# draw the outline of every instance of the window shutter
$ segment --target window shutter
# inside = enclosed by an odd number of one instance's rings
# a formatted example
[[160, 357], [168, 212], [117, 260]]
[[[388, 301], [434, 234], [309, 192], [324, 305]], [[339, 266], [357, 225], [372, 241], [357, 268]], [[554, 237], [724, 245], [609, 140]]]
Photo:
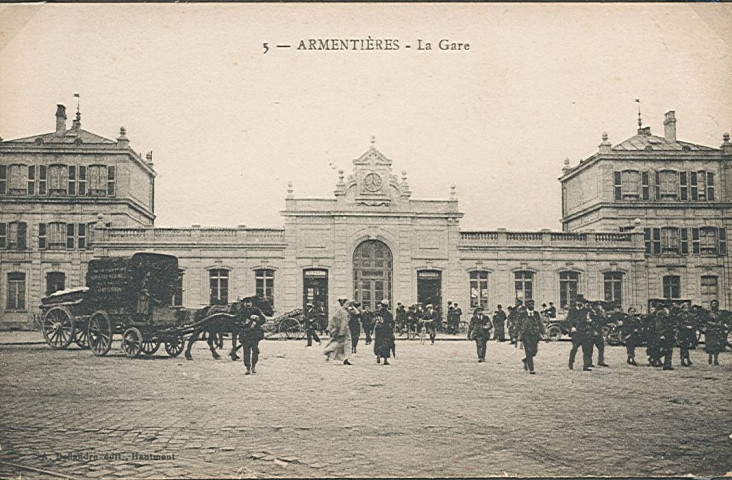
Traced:
[[73, 223], [69, 223], [68, 225], [67, 223], [67, 236], [66, 245], [67, 249], [73, 249], [75, 245], [75, 226]]
[[700, 253], [700, 237], [699, 228], [694, 227], [696, 228], [692, 228], [692, 251], [695, 255]]
[[688, 246], [688, 229], [686, 228], [682, 228], [681, 231], [681, 254], [686, 255], [688, 255], [689, 251]]
[[7, 227], [6, 223], [0, 223], [0, 248], [5, 249], [6, 247]]
[[44, 223], [39, 223], [39, 241], [38, 245], [39, 249], [45, 249], [46, 247], [46, 224]]
[[722, 257], [723, 256], [727, 254], [726, 241], [726, 229], [724, 228], [719, 228], [719, 232], [718, 236], [719, 242], [719, 253]]
[[19, 250], [25, 250], [27, 247], [27, 237], [26, 239], [27, 231], [27, 224], [24, 222], [18, 222], [18, 231], [17, 236], [18, 234], [17, 242]]

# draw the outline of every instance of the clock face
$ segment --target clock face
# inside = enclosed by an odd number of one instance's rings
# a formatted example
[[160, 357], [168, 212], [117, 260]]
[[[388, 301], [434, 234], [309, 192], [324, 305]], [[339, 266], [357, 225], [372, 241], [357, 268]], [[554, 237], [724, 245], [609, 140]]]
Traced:
[[366, 190], [374, 192], [379, 190], [382, 185], [382, 179], [378, 174], [374, 173], [370, 173], [365, 176], [364, 181], [364, 185]]

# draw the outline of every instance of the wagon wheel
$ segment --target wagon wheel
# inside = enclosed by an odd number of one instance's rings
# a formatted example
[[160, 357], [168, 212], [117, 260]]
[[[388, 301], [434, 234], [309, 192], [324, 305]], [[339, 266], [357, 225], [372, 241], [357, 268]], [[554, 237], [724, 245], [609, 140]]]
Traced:
[[55, 349], [66, 349], [74, 338], [75, 330], [75, 324], [73, 314], [65, 307], [54, 307], [47, 311], [43, 319], [43, 336], [48, 345]]
[[178, 336], [175, 340], [171, 341], [166, 341], [164, 347], [169, 356], [173, 357], [177, 357], [179, 355], [183, 352], [185, 345], [184, 337]]
[[136, 327], [131, 327], [124, 331], [122, 338], [122, 349], [126, 356], [130, 358], [137, 358], [140, 354], [142, 350], [143, 338], [141, 333]]
[[562, 332], [560, 327], [556, 325], [551, 325], [547, 330], [547, 335], [549, 339], [553, 341], [557, 341], [561, 339], [562, 335]]
[[141, 348], [141, 352], [147, 356], [151, 356], [157, 352], [161, 344], [160, 339], [154, 337], [150, 339], [142, 341]]
[[89, 321], [87, 332], [87, 341], [93, 353], [98, 356], [105, 356], [109, 351], [111, 347], [113, 333], [111, 321], [105, 312], [99, 311], [93, 314]]
[[88, 349], [89, 347], [87, 328], [78, 327], [76, 330], [74, 341], [80, 349]]
[[297, 339], [301, 332], [301, 326], [299, 321], [293, 318], [285, 318], [280, 322], [279, 328], [280, 338], [285, 339]]

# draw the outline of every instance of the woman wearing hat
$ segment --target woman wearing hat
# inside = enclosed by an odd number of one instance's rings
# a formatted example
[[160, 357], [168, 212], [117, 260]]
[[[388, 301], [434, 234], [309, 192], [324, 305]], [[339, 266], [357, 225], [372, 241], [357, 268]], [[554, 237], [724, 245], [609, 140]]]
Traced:
[[489, 317], [484, 315], [483, 307], [476, 307], [468, 328], [468, 339], [476, 342], [478, 361], [480, 363], [485, 362], [486, 348], [487, 342], [490, 337], [490, 334], [492, 327]]
[[388, 308], [388, 301], [383, 299], [380, 303], [380, 308], [374, 313], [374, 329], [375, 335], [374, 348], [374, 352], [377, 358], [377, 363], [381, 363], [381, 358], [385, 359], [383, 365], [389, 365], [388, 359], [390, 358], [391, 352], [394, 348], [394, 320], [392, 315]]

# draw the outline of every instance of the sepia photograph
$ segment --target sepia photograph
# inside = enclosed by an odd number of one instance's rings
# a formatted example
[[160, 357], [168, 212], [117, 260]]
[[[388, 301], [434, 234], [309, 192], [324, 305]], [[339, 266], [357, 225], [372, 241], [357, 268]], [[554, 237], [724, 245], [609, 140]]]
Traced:
[[726, 232], [732, 229], [732, 9], [727, 4], [523, 3], [159, 3], [7, 3], [0, 6], [0, 478], [15, 479], [637, 477], [722, 477], [732, 475], [732, 273]]

